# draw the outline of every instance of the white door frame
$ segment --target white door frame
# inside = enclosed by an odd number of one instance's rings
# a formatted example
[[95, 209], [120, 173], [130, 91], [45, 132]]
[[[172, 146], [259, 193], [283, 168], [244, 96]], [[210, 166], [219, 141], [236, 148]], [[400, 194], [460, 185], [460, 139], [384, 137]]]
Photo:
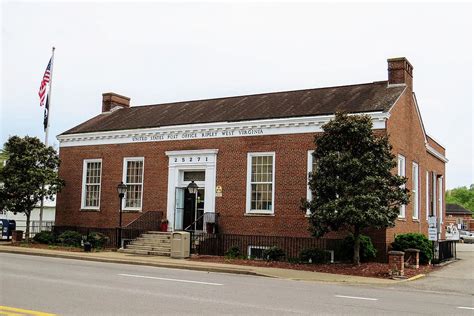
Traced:
[[174, 220], [176, 196], [176, 187], [180, 187], [183, 183], [179, 176], [185, 171], [194, 171], [203, 170], [206, 172], [204, 184], [205, 191], [204, 212], [215, 212], [216, 169], [217, 156], [218, 150], [216, 149], [204, 149], [202, 150], [165, 151], [165, 153], [169, 158], [168, 183], [167, 210], [167, 218], [169, 222], [169, 227], [173, 232], [174, 228]]

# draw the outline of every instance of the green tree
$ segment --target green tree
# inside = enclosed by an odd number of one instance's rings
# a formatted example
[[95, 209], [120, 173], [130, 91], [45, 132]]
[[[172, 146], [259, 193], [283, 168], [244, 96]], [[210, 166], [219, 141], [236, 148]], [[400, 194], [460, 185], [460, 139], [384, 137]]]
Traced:
[[0, 200], [6, 210], [15, 213], [24, 213], [26, 216], [26, 241], [29, 243], [30, 216], [33, 209], [43, 197], [52, 198], [64, 186], [64, 181], [59, 178], [57, 172], [60, 163], [58, 155], [52, 147], [46, 147], [38, 138], [27, 136], [23, 138], [16, 136], [11, 136], [3, 147], [7, 157], [6, 164], [0, 171], [0, 175], [4, 183], [2, 188], [0, 188]]
[[460, 187], [449, 190], [446, 191], [446, 203], [456, 204], [460, 205], [469, 210], [474, 214], [474, 184], [471, 184], [469, 188], [467, 187]]
[[316, 148], [313, 156], [316, 160], [315, 169], [310, 175], [309, 182], [310, 189], [313, 193], [311, 202], [303, 200], [302, 209], [311, 211], [310, 222], [310, 229], [315, 237], [320, 237], [329, 232], [342, 229], [351, 231], [354, 237], [353, 263], [360, 265], [360, 239], [361, 231], [366, 228], [374, 228], [378, 229], [393, 226], [401, 204], [407, 204], [409, 200], [408, 190], [403, 186], [406, 182], [406, 178], [391, 174], [396, 165], [387, 136], [376, 136], [372, 130], [372, 122], [370, 117], [365, 115], [349, 115], [337, 113], [334, 119], [322, 126], [324, 133], [315, 137]]

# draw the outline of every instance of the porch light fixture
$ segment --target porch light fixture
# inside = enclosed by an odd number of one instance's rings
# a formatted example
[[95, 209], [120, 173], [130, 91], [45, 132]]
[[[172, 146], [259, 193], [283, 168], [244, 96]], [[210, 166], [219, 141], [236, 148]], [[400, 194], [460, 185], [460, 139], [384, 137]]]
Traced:
[[192, 194], [196, 194], [198, 191], [198, 185], [193, 181], [191, 181], [187, 187], [189, 193]]
[[121, 248], [122, 240], [122, 201], [127, 191], [127, 185], [122, 182], [117, 186], [117, 190], [119, 198], [119, 207], [120, 205], [119, 211], [120, 209], [119, 216], [119, 226], [117, 242], [117, 248]]

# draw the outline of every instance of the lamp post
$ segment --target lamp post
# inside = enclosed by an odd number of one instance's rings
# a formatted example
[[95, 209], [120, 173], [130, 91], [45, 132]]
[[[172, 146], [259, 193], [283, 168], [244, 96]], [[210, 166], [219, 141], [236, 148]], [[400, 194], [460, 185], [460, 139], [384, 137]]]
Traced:
[[117, 190], [119, 198], [119, 204], [120, 206], [119, 211], [120, 209], [119, 216], [119, 231], [117, 244], [117, 248], [121, 248], [122, 238], [122, 201], [124, 197], [127, 190], [127, 185], [122, 182], [117, 186]]
[[[198, 186], [194, 181], [190, 181], [192, 182], [188, 184], [187, 188], [189, 193], [194, 195], [195, 197], [195, 201], [194, 217], [195, 217], [194, 220], [196, 220], [197, 204], [197, 200]], [[196, 223], [194, 223], [194, 227], [196, 227]]]

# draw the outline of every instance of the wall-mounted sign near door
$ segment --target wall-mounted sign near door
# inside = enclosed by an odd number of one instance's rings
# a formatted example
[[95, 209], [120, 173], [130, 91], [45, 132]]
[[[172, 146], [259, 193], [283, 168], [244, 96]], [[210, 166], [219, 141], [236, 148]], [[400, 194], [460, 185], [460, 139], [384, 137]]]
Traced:
[[216, 197], [222, 197], [222, 188], [219, 184], [217, 187], [216, 185]]

